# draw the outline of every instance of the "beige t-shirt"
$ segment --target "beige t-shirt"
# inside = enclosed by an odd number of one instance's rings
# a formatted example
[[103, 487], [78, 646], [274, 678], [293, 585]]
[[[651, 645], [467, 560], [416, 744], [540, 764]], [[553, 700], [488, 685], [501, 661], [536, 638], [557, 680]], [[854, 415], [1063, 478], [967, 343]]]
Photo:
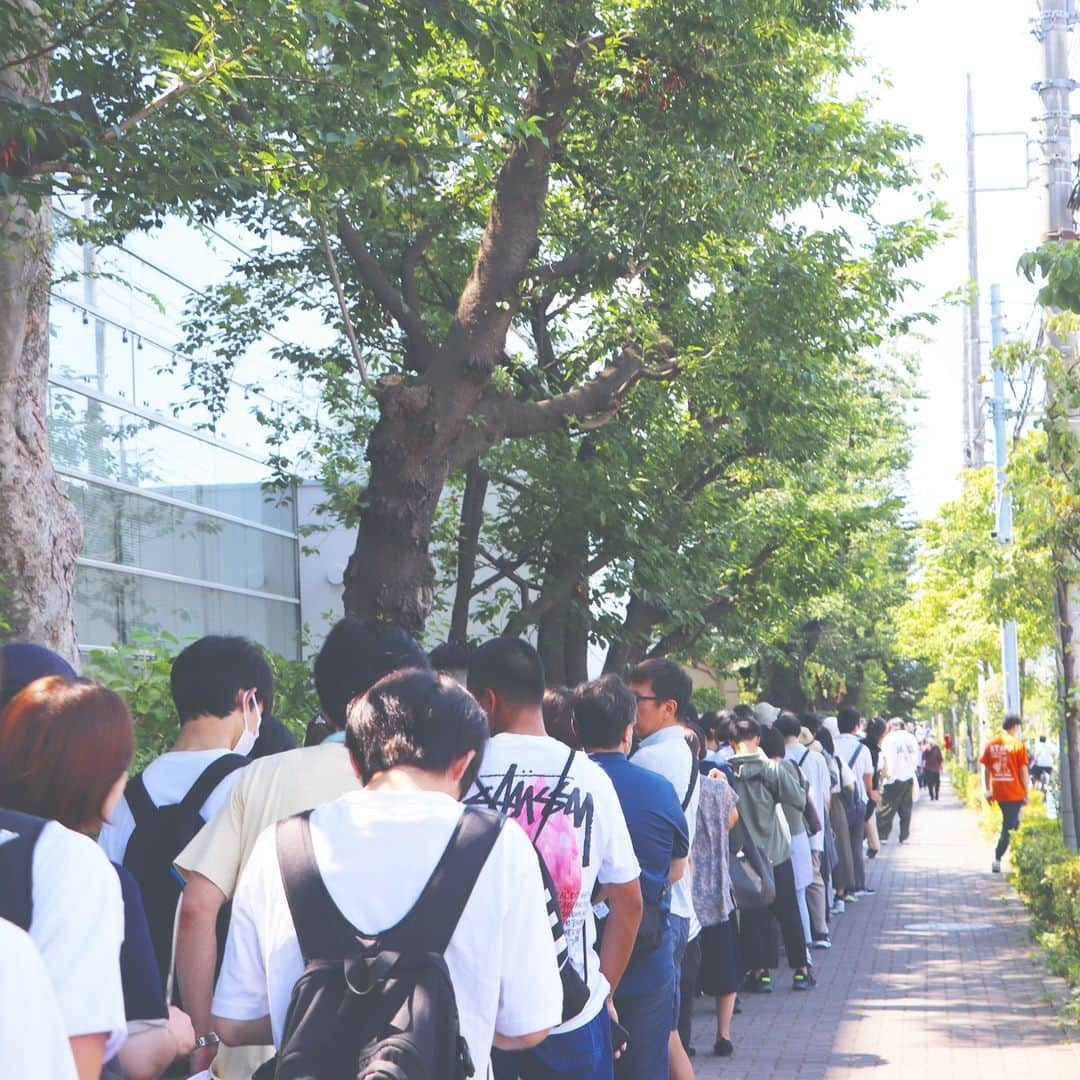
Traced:
[[[185, 877], [196, 871], [209, 879], [230, 899], [233, 895], [242, 871], [260, 834], [268, 827], [285, 818], [334, 800], [361, 787], [352, 767], [350, 756], [344, 742], [337, 741], [313, 747], [296, 749], [254, 761], [239, 771], [227, 802], [176, 857], [175, 865]], [[245, 1080], [273, 1054], [273, 1047], [222, 1047], [212, 1066], [213, 1080]]]
[[175, 866], [186, 876], [196, 871], [211, 880], [228, 898], [233, 895], [241, 872], [261, 832], [282, 819], [328, 802], [360, 787], [346, 746], [339, 741], [313, 747], [296, 749], [255, 761], [242, 770], [224, 806], [196, 835], [175, 859]]

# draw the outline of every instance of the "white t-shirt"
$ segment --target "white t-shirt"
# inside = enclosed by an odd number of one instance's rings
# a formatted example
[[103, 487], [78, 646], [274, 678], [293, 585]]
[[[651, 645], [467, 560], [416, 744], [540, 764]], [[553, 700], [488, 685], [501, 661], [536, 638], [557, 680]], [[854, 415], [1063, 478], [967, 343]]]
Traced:
[[[219, 758], [233, 752], [222, 747], [204, 750], [166, 752], [148, 765], [143, 773], [143, 781], [148, 795], [155, 806], [179, 804], [206, 768]], [[121, 797], [108, 822], [102, 828], [97, 840], [111, 861], [122, 864], [128, 842], [135, 829], [135, 821], [126, 799]], [[214, 789], [202, 805], [200, 813], [204, 821], [209, 821], [224, 803], [240, 775], [241, 769], [236, 769], [224, 778]]]
[[1036, 744], [1033, 764], [1041, 768], [1054, 767], [1055, 755], [1054, 749], [1049, 742], [1040, 742]]
[[77, 1073], [60, 1009], [49, 975], [29, 936], [17, 926], [0, 919], [0, 1010], [0, 1069], [5, 1077], [41, 1077], [50, 1080], [76, 1080]]
[[107, 1032], [105, 1061], [117, 1052], [126, 1037], [126, 1021], [120, 972], [120, 950], [124, 935], [124, 910], [119, 879], [113, 866], [92, 840], [51, 821], [42, 830], [35, 846], [32, 867], [32, 917], [29, 933], [50, 975], [68, 1037]]
[[[460, 1025], [480, 1077], [486, 1076], [494, 1032], [516, 1037], [555, 1026], [561, 1017], [562, 991], [540, 872], [529, 842], [517, 830], [505, 827], [481, 872], [445, 954], [460, 1015]], [[446, 847], [462, 813], [462, 805], [446, 795], [432, 792], [356, 791], [315, 809], [310, 819], [315, 857], [328, 892], [347, 920], [362, 931], [372, 935], [397, 924], [415, 904]], [[213, 1003], [213, 1014], [235, 1020], [251, 1020], [270, 1015], [275, 1046], [280, 1044], [291, 993], [304, 965], [281, 879], [276, 848], [276, 826], [261, 833], [236, 889], [225, 956]]]
[[837, 755], [845, 765], [850, 767], [855, 777], [855, 793], [860, 802], [864, 803], [869, 799], [863, 777], [873, 777], [873, 761], [869, 750], [855, 735], [848, 733], [837, 736], [834, 740]]
[[[825, 815], [829, 809], [831, 785], [831, 777], [828, 765], [822, 753], [795, 742], [785, 745], [785, 757], [794, 763], [808, 783], [812, 800], [824, 826]], [[810, 850], [823, 852], [825, 832], [823, 828], [808, 838]]]
[[913, 735], [905, 730], [896, 730], [888, 733], [881, 742], [881, 753], [885, 762], [885, 784], [908, 781], [915, 779], [917, 766], [921, 763], [921, 753], [918, 742]]
[[[595, 884], [622, 884], [637, 880], [641, 872], [617, 794], [607, 774], [581, 751], [573, 756], [562, 791], [539, 836], [538, 846], [556, 888], [571, 963], [588, 985], [591, 997], [583, 1011], [556, 1029], [557, 1034], [575, 1030], [593, 1019], [604, 1006], [611, 987], [599, 969], [599, 958], [595, 949], [596, 927], [591, 899]], [[549, 796], [557, 784], [571, 751], [564, 744], [546, 736], [505, 733], [490, 738], [478, 777], [500, 811], [515, 819], [531, 840], [535, 837]], [[475, 787], [466, 799], [467, 804], [490, 805]]]
[[[682, 727], [677, 724], [659, 730], [642, 740], [632, 759], [635, 764], [667, 778], [674, 788], [680, 804], [684, 802], [697, 764], [684, 736]], [[692, 865], [688, 864], [683, 877], [672, 886], [671, 913], [695, 921], [692, 899]], [[696, 830], [697, 812], [700, 799], [700, 783], [698, 783], [685, 810], [691, 850]]]

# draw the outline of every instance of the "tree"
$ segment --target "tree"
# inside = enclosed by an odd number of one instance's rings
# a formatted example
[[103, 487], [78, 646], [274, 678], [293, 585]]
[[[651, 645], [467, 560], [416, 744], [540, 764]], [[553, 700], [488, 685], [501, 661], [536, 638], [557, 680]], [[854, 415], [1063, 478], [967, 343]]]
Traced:
[[[0, 521], [4, 522], [0, 554], [4, 630], [12, 637], [47, 644], [75, 663], [77, 659], [73, 603], [74, 576], [82, 542], [82, 527], [52, 466], [44, 414], [48, 371], [51, 205], [38, 192], [20, 193], [5, 172], [0, 175]], [[10, 44], [0, 49], [0, 93], [8, 95], [21, 111], [34, 113], [49, 97], [49, 67], [46, 56], [14, 57]], [[2, 34], [2, 40], [24, 47], [43, 41], [44, 27], [33, 0], [19, 0], [0, 26], [19, 30], [18, 36]], [[6, 163], [12, 149], [0, 147], [0, 162]]]
[[[50, 138], [63, 152], [42, 163], [28, 144], [18, 156], [24, 182], [49, 190], [93, 186], [103, 235], [155, 224], [169, 211], [208, 221], [228, 215], [277, 243], [267, 244], [191, 315], [188, 349], [205, 360], [193, 369], [193, 388], [212, 405], [221, 404], [233, 358], [295, 303], [340, 328], [332, 347], [283, 347], [277, 359], [320, 389], [325, 417], [276, 418], [283, 468], [294, 453], [296, 431], [313, 433], [359, 533], [346, 576], [345, 607], [421, 630], [432, 606], [434, 575], [428, 551], [441, 495], [451, 473], [510, 440], [599, 429], [646, 383], [660, 397], [692, 371], [704, 350], [695, 313], [706, 294], [722, 304], [758, 234], [811, 201], [858, 214], [886, 244], [890, 236], [869, 211], [877, 191], [911, 183], [906, 132], [868, 119], [865, 103], [839, 104], [831, 85], [852, 66], [846, 17], [860, 6], [855, 0], [740, 0], [720, 7], [705, 0], [613, 0], [609, 4], [449, 2], [435, 6], [316, 0], [300, 6], [263, 3], [47, 4], [60, 95], [92, 96], [94, 111], [49, 116]], [[580, 540], [569, 537], [564, 559], [580, 559]], [[28, 121], [29, 111], [4, 103], [5, 116]]]

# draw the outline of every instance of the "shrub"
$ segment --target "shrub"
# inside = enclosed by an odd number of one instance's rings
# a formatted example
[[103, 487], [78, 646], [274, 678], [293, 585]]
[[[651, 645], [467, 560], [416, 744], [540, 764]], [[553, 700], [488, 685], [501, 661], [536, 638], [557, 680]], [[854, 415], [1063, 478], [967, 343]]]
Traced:
[[[172, 659], [188, 643], [164, 632], [158, 635], [138, 632], [126, 644], [91, 652], [84, 662], [84, 674], [119, 693], [126, 701], [135, 721], [136, 750], [131, 772], [138, 771], [163, 752], [175, 738], [179, 728], [169, 686]], [[273, 671], [275, 683], [274, 713], [302, 743], [307, 723], [318, 710], [309, 664], [292, 660], [263, 649]]]
[[1044, 813], [1034, 813], [1022, 819], [1020, 828], [1014, 833], [1011, 842], [1013, 882], [1028, 908], [1037, 931], [1044, 931], [1053, 927], [1055, 906], [1054, 888], [1048, 871], [1072, 857], [1062, 838], [1059, 822], [1046, 817]]

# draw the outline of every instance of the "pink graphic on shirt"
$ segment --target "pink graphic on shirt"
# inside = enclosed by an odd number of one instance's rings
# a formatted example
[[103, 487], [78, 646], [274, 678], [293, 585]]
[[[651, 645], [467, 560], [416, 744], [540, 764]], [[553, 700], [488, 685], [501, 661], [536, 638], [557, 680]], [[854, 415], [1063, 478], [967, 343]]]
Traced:
[[582, 858], [572, 817], [558, 811], [550, 816], [536, 840], [549, 790], [547, 782], [537, 778], [528, 785], [532, 791], [533, 818], [530, 822], [528, 813], [523, 812], [515, 819], [534, 843], [542, 856], [555, 885], [561, 918], [565, 923], [575, 909], [582, 886]]

